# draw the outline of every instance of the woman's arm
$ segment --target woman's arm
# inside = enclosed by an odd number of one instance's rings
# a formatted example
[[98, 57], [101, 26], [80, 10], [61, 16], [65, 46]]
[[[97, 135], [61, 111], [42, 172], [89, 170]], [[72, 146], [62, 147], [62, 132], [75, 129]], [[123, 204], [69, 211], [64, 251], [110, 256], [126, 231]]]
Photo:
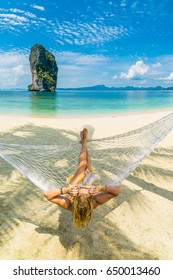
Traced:
[[67, 210], [71, 210], [72, 208], [72, 204], [69, 198], [62, 196], [62, 194], [66, 194], [70, 192], [71, 191], [71, 187], [67, 188], [66, 188], [50, 190], [44, 192], [44, 196], [51, 202], [56, 204]]
[[93, 196], [94, 199], [96, 203], [95, 207], [98, 207], [96, 206], [101, 205], [107, 202], [111, 199], [119, 195], [122, 191], [122, 187], [120, 186], [106, 186], [108, 187], [102, 186], [98, 186], [97, 185], [96, 190], [99, 192], [94, 195]]

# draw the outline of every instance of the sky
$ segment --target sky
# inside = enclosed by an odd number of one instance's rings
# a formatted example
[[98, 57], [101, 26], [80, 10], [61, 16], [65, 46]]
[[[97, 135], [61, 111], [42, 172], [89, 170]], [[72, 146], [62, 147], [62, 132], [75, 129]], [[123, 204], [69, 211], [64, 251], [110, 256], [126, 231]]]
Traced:
[[135, 0], [60, 0], [54, 0], [50, 1], [42, 0], [17, 0], [7, 1], [0, 0], [0, 89], [13, 89], [17, 88], [24, 89], [32, 82], [29, 61], [30, 48], [35, 44], [41, 44], [55, 56], [59, 68], [57, 88], [67, 88], [91, 86], [103, 84], [108, 87], [133, 86], [143, 87], [158, 86], [168, 87], [173, 86], [173, 0]]

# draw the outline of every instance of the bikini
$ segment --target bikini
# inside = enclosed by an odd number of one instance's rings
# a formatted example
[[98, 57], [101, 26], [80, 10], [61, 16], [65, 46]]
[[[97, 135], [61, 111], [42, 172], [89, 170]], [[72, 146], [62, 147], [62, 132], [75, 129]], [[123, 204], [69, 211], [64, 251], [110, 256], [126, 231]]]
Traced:
[[[73, 187], [75, 188], [77, 192], [76, 192], [75, 196], [78, 195], [81, 189], [87, 189], [89, 194], [92, 195], [94, 193], [95, 187], [95, 183], [97, 182], [97, 178], [96, 174], [91, 173], [87, 168], [85, 172], [85, 177], [75, 186]], [[74, 175], [73, 173], [69, 175], [66, 181], [66, 185], [70, 187], [71, 187], [70, 181]]]

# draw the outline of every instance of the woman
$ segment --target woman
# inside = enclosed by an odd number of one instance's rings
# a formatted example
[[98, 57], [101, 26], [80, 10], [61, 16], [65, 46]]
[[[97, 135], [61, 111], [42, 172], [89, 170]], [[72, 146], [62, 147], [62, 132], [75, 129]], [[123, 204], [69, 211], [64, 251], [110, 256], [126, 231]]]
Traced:
[[[75, 174], [68, 178], [68, 183], [66, 187], [59, 189], [51, 190], [44, 192], [45, 197], [50, 201], [58, 205], [67, 210], [72, 211], [73, 217], [73, 221], [76, 227], [86, 227], [91, 219], [93, 210], [98, 206], [103, 204], [120, 194], [122, 190], [122, 187], [113, 185], [109, 186], [95, 185], [96, 181], [96, 177], [93, 173], [89, 154], [87, 150], [87, 142], [88, 132], [85, 127], [80, 133], [82, 148], [81, 149], [78, 166]], [[68, 194], [68, 197], [63, 195]]]

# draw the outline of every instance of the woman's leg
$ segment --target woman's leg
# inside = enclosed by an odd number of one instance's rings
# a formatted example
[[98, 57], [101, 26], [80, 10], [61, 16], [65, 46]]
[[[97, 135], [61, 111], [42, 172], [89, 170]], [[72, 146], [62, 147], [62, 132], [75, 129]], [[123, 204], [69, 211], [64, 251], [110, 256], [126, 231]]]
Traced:
[[88, 133], [87, 129], [84, 129], [82, 134], [81, 132], [80, 134], [81, 138], [81, 142], [82, 146], [79, 158], [79, 161], [77, 169], [73, 177], [70, 181], [70, 183], [72, 186], [76, 186], [80, 181], [82, 181], [85, 176], [85, 172], [87, 165], [87, 141]]
[[87, 151], [87, 158], [86, 156], [87, 164], [87, 169], [91, 172], [89, 173], [93, 173], [92, 165], [91, 164], [91, 160], [88, 150]]

